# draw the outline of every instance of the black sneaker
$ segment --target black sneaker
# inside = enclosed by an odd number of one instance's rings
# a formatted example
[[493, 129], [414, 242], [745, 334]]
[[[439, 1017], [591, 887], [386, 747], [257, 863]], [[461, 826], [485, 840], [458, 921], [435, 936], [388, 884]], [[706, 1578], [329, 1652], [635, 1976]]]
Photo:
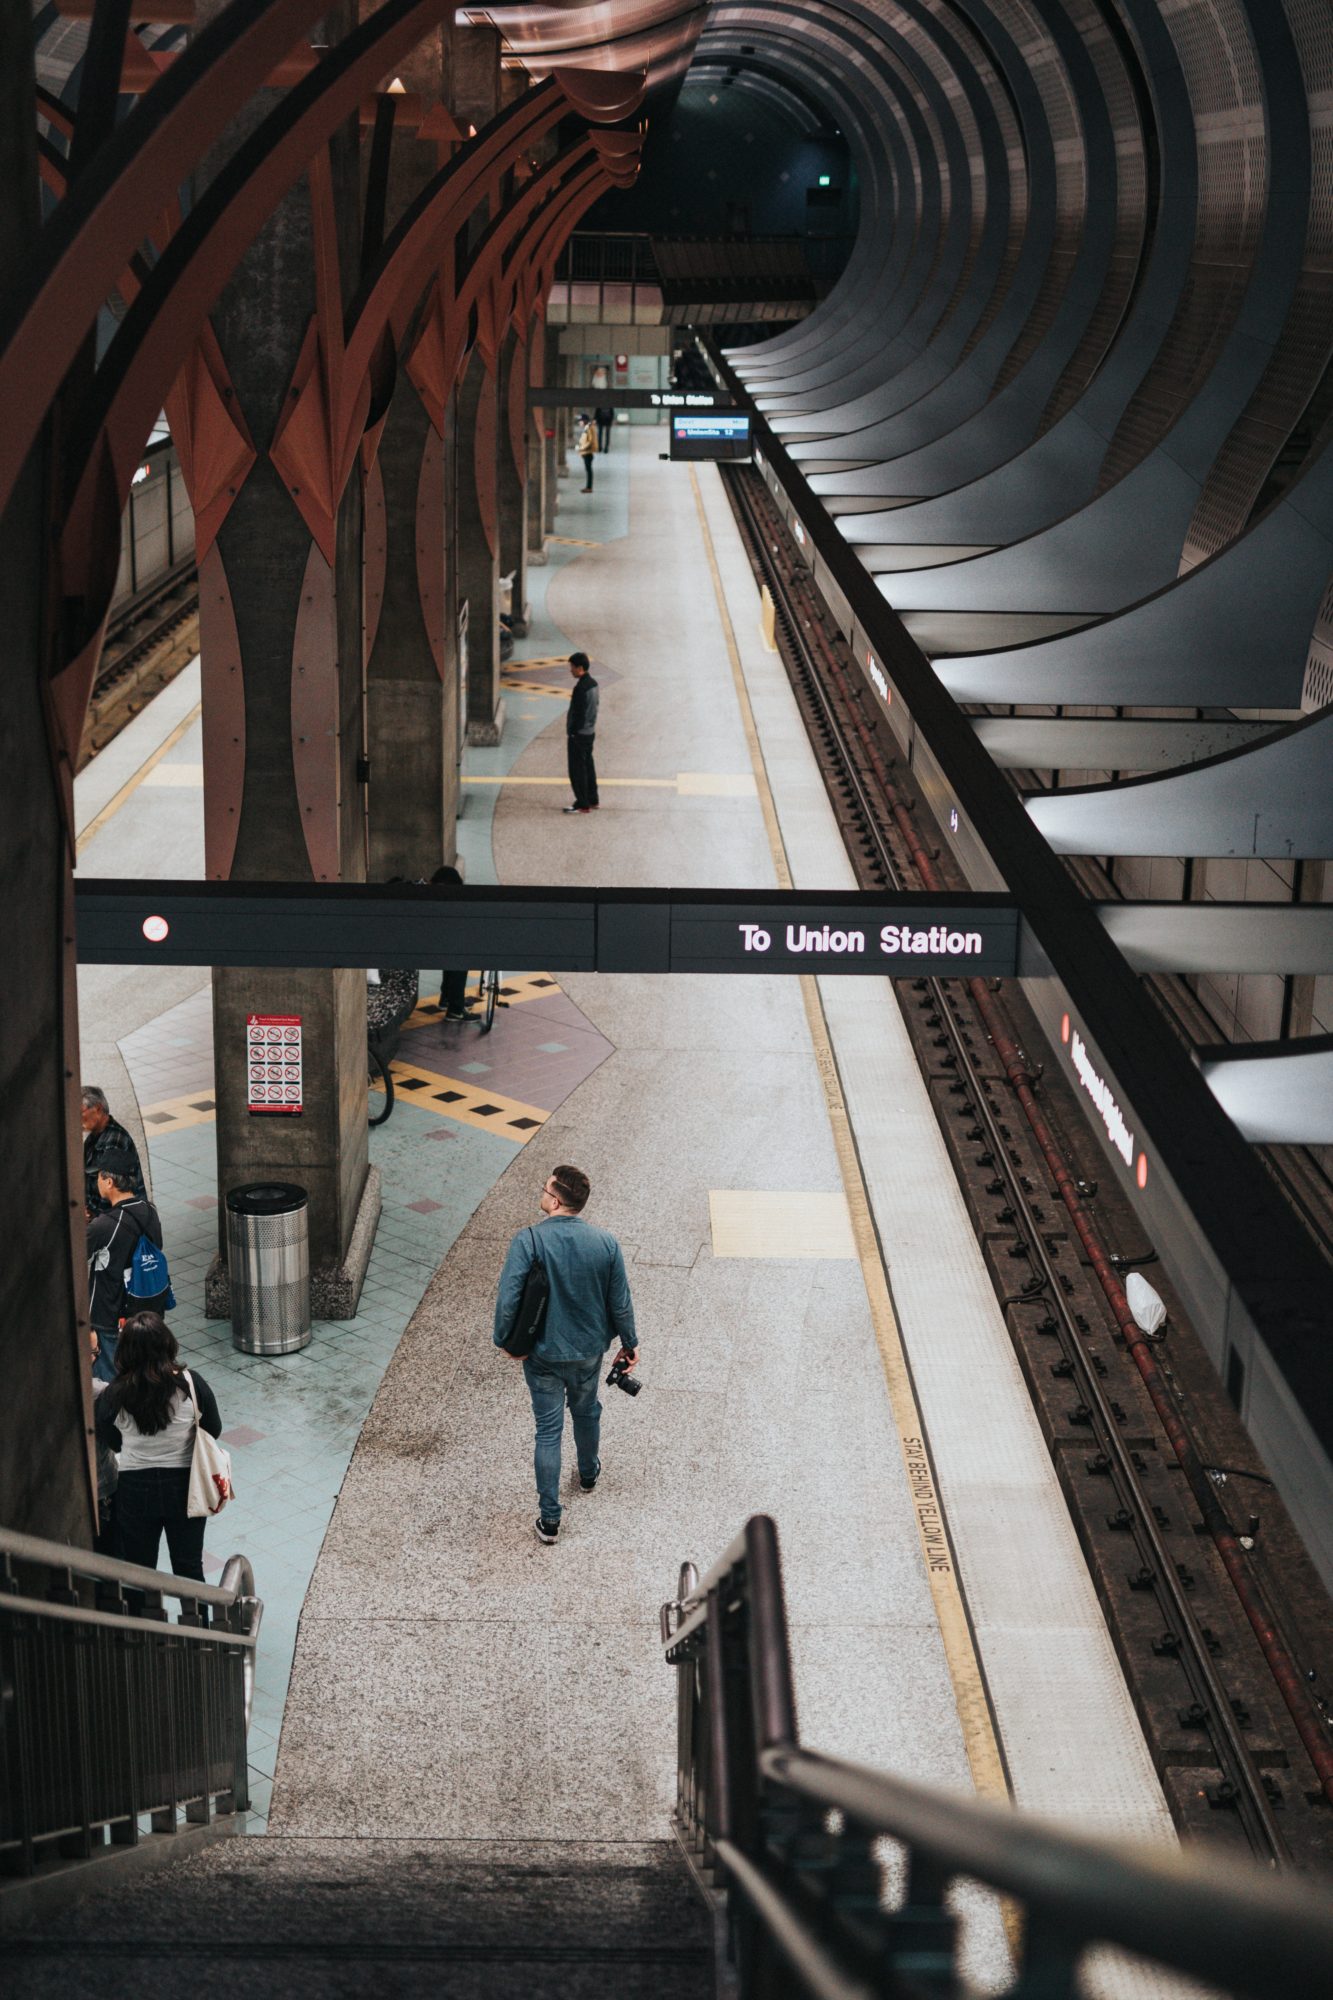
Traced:
[[477, 1017], [475, 1012], [467, 1010], [453, 1011], [446, 1011], [444, 1017], [447, 1022], [463, 1022], [474, 1021]]
[[534, 1524], [534, 1531], [538, 1540], [542, 1543], [548, 1545], [554, 1544], [557, 1540], [559, 1532], [559, 1522], [549, 1522], [538, 1517]]
[[573, 804], [562, 809], [565, 815], [576, 814], [585, 814], [592, 809], [583, 805]]
[[597, 1482], [597, 1475], [592, 1479], [585, 1479], [580, 1476], [580, 1484], [583, 1491], [589, 1493], [595, 1489]]

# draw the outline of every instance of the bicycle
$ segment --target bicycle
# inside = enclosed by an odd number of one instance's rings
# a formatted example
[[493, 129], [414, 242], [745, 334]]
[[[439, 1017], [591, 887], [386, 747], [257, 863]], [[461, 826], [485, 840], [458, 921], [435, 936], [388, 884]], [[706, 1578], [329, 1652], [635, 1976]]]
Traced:
[[498, 970], [479, 972], [479, 983], [474, 1002], [480, 1011], [475, 1017], [483, 1035], [491, 1032], [497, 1007], [508, 1004], [499, 999], [501, 974]]
[[[395, 1095], [390, 1059], [377, 1044], [376, 1039], [368, 1039], [369, 1102], [368, 1122], [371, 1127], [380, 1126], [388, 1120], [394, 1107]], [[376, 1082], [377, 1073], [383, 1092], [383, 1106], [377, 1113], [374, 1108], [377, 1093]]]

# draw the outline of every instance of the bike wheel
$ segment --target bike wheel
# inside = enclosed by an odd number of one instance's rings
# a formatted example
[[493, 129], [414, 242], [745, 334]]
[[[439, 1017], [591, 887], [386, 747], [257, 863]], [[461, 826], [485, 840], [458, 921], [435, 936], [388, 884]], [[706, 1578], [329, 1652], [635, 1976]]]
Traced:
[[500, 972], [496, 970], [483, 974], [481, 995], [482, 1007], [480, 1026], [481, 1034], [488, 1034], [493, 1026], [498, 997], [500, 981]]
[[[388, 1120], [394, 1107], [395, 1098], [394, 1085], [390, 1067], [384, 1060], [376, 1048], [372, 1044], [368, 1049], [368, 1065], [370, 1086], [369, 1099], [368, 1122], [371, 1127], [380, 1126]], [[382, 1082], [383, 1096], [382, 1108], [377, 1111], [375, 1107], [378, 1093], [375, 1088], [376, 1077]]]

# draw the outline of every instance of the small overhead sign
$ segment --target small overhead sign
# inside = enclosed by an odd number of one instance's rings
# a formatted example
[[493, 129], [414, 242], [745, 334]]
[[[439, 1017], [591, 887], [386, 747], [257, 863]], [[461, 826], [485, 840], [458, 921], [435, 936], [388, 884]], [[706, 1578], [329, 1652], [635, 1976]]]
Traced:
[[1018, 917], [1014, 908], [946, 901], [938, 903], [827, 899], [801, 896], [799, 913], [788, 903], [756, 904], [747, 910], [724, 910], [677, 901], [671, 911], [670, 968], [673, 972], [865, 973], [882, 977], [961, 976], [1013, 976], [1017, 967]]
[[671, 419], [670, 455], [673, 460], [700, 461], [749, 459], [751, 452], [751, 423], [748, 414], [731, 411], [714, 411], [706, 414], [699, 412], [674, 412]]

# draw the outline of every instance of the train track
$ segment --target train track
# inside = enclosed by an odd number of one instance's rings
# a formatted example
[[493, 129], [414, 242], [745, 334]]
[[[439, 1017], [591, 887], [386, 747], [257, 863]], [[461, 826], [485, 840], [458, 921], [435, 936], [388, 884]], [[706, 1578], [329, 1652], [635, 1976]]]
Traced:
[[[975, 980], [923, 979], [894, 984], [1173, 1815], [1182, 1832], [1232, 1842], [1273, 1865], [1333, 1865], [1333, 1739], [1311, 1688], [1315, 1650], [1330, 1636], [1327, 1623], [1292, 1625], [1289, 1605], [1323, 1593], [1264, 1572], [1254, 1535], [1235, 1528], [1222, 1507], [1239, 1480], [1264, 1493], [1265, 1518], [1283, 1514], [1230, 1407], [1198, 1409], [1219, 1384], [1178, 1309], [1171, 1314], [1172, 1346], [1152, 1348], [1115, 1307], [1120, 1269], [1153, 1256], [1115, 1190], [1099, 1198], [1097, 1149], [1062, 1078], [1044, 1079], [1022, 1052], [1036, 1032], [1018, 988]], [[778, 642], [862, 888], [967, 887], [918, 800], [793, 541], [756, 472], [726, 467], [723, 475], [756, 576], [774, 596]], [[1291, 1552], [1300, 1546], [1290, 1524], [1270, 1539]], [[1120, 1257], [1113, 1241], [1132, 1243], [1135, 1255]]]
[[115, 613], [108, 627], [84, 729], [78, 767], [80, 771], [198, 652], [198, 589], [192, 559], [167, 572]]

